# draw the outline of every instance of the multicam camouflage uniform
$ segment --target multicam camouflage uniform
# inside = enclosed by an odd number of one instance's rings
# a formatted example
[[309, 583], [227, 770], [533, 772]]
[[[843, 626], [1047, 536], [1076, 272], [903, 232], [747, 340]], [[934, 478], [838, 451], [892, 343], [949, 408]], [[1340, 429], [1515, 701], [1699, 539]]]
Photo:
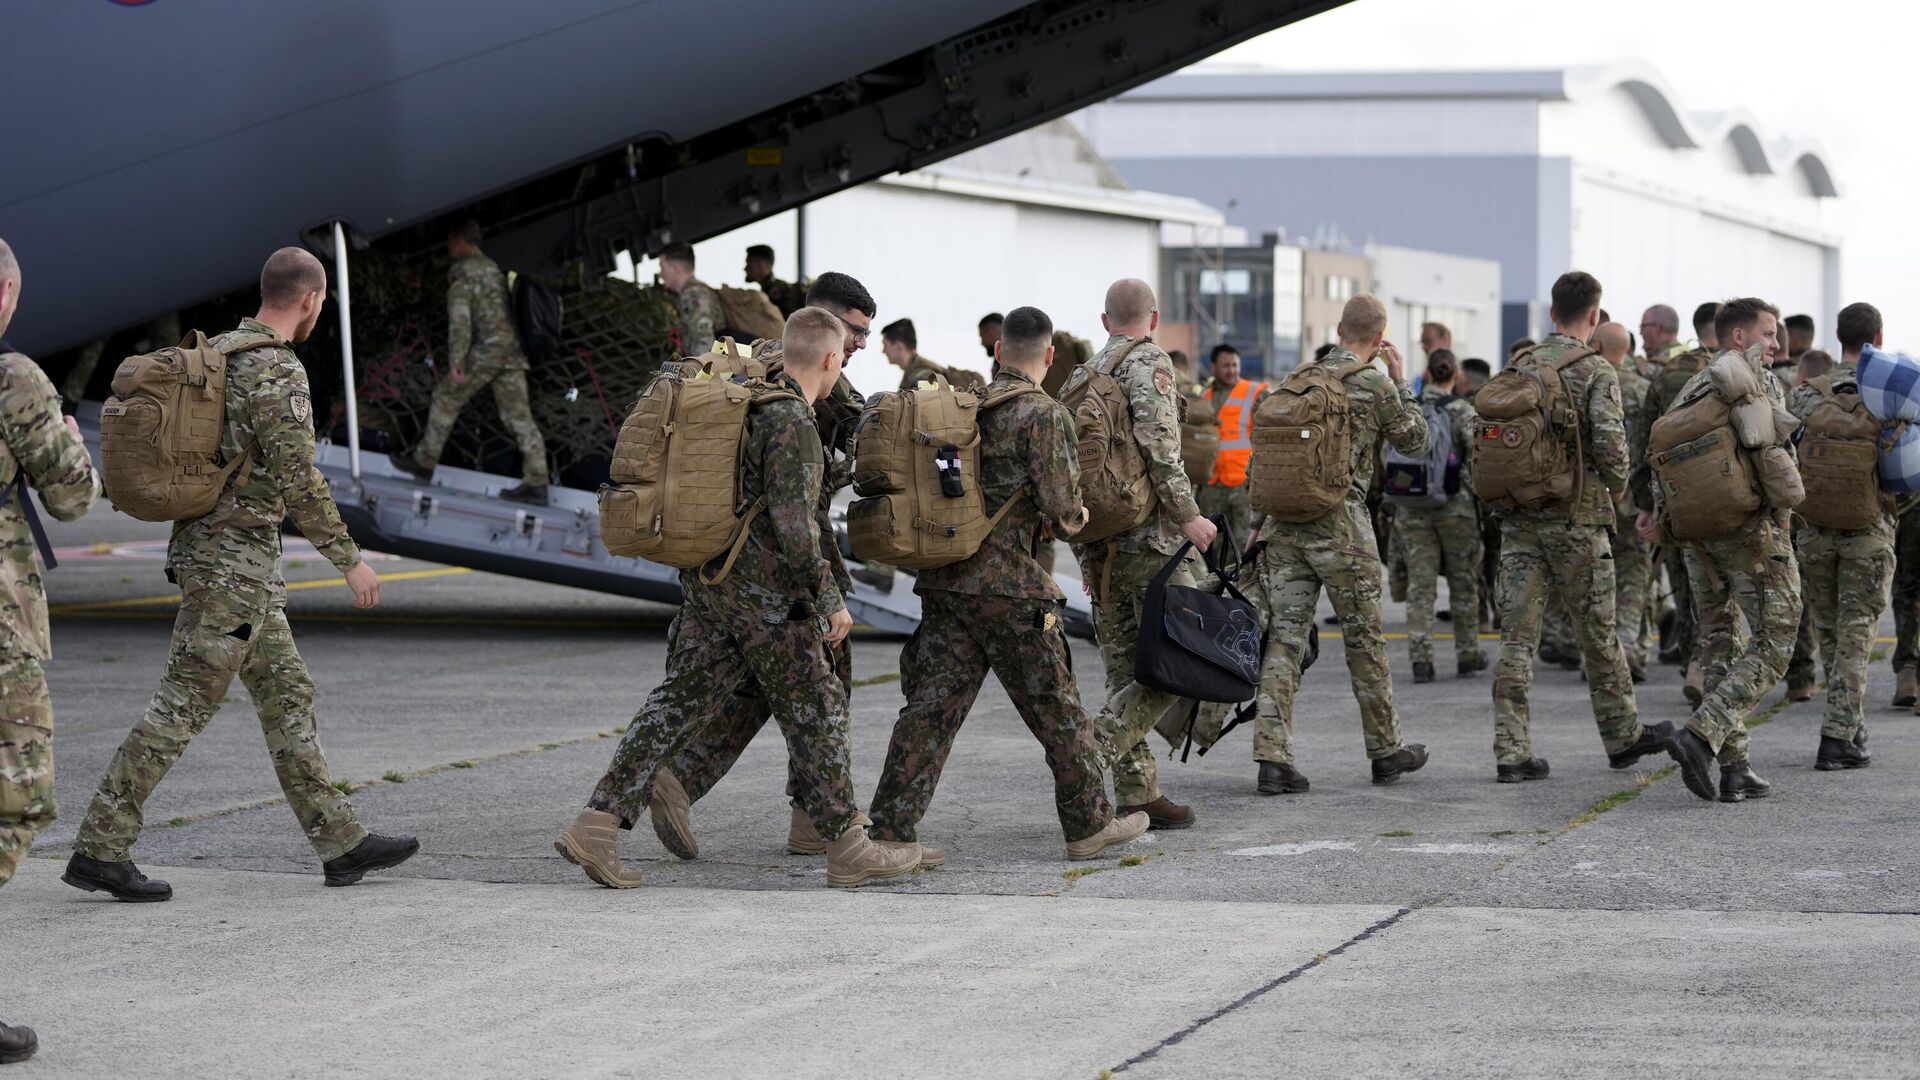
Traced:
[[[143, 826], [143, 805], [191, 741], [209, 723], [237, 674], [255, 703], [280, 784], [310, 843], [324, 862], [344, 855], [366, 837], [345, 797], [332, 786], [317, 734], [313, 683], [296, 648], [285, 613], [286, 587], [281, 571], [281, 523], [289, 517], [329, 562], [343, 573], [361, 562], [360, 551], [343, 526], [325, 480], [314, 466], [314, 436], [306, 372], [289, 344], [280, 341], [232, 353], [229, 361], [223, 453], [229, 461], [253, 446], [254, 461], [232, 479], [211, 512], [174, 525], [168, 554], [167, 573], [183, 590], [166, 670], [147, 711], [114, 755], [80, 829], [74, 849], [92, 859], [126, 862]], [[246, 318], [237, 332], [214, 339], [217, 346], [240, 334], [278, 335], [262, 323]]]
[[712, 350], [719, 329], [725, 322], [724, 312], [718, 294], [709, 286], [693, 278], [677, 293], [681, 335], [680, 355], [693, 357], [702, 355]]
[[33, 361], [0, 345], [0, 481], [6, 493], [0, 504], [0, 554], [4, 554], [4, 596], [0, 596], [0, 622], [4, 622], [5, 638], [0, 644], [0, 885], [10, 879], [38, 833], [54, 820], [53, 715], [42, 665], [51, 655], [45, 595], [40, 571], [33, 562], [35, 545], [15, 483], [23, 476], [50, 514], [63, 521], [75, 520], [93, 506], [100, 487], [84, 443], [60, 422], [60, 400], [49, 379]]
[[[1293, 701], [1320, 591], [1324, 587], [1339, 619], [1346, 660], [1359, 707], [1367, 757], [1376, 760], [1393, 754], [1405, 746], [1393, 702], [1391, 678], [1380, 623], [1382, 562], [1365, 501], [1383, 440], [1409, 456], [1424, 453], [1428, 427], [1407, 383], [1391, 381], [1370, 363], [1344, 378], [1349, 405], [1353, 484], [1342, 504], [1313, 522], [1291, 523], [1268, 519], [1256, 523], [1259, 551], [1255, 571], [1268, 611], [1269, 622], [1257, 702], [1254, 760], [1292, 764]], [[1319, 364], [1331, 366], [1353, 363], [1358, 357], [1338, 345]]]
[[[1880, 615], [1886, 604], [1894, 576], [1896, 523], [1891, 508], [1869, 527], [1861, 530], [1836, 530], [1803, 523], [1795, 539], [1806, 610], [1810, 612], [1819, 636], [1818, 650], [1825, 670], [1827, 697], [1822, 734], [1851, 743], [1864, 721], [1863, 702], [1866, 674]], [[1804, 421], [1824, 398], [1815, 386], [1802, 383], [1788, 397], [1789, 410]], [[1828, 376], [1833, 393], [1857, 393], [1855, 365], [1841, 363]]]
[[[681, 572], [685, 600], [670, 632], [666, 673], [628, 727], [588, 805], [617, 815], [628, 828], [647, 804], [648, 787], [660, 767], [705, 733], [730, 701], [740, 695], [761, 700], [779, 721], [801, 779], [796, 796], [824, 840], [835, 841], [854, 821], [845, 687], [837, 677], [823, 638], [827, 618], [845, 607], [821, 548], [817, 515], [826, 461], [811, 410], [803, 402], [775, 398], [753, 408], [743, 460], [743, 492], [766, 499], [766, 509], [749, 524], [747, 539], [730, 574], [716, 585], [703, 582], [697, 569]], [[799, 384], [781, 373], [772, 378], [774, 386], [800, 395]]]
[[[1630, 668], [1644, 671], [1648, 661], [1648, 610], [1654, 588], [1655, 568], [1652, 562], [1652, 545], [1637, 532], [1637, 508], [1623, 492], [1615, 497], [1616, 516], [1613, 523], [1612, 544], [1616, 590], [1616, 629]], [[1620, 394], [1629, 442], [1630, 470], [1645, 460], [1647, 444], [1635, 441], [1651, 384], [1629, 365], [1618, 369]]]
[[[1630, 445], [1649, 446], [1653, 424], [1673, 406], [1692, 374], [1712, 359], [1711, 350], [1672, 347], [1662, 353], [1664, 359], [1652, 366], [1646, 398], [1629, 434]], [[1672, 641], [1683, 665], [1700, 659], [1703, 636], [1699, 622], [1699, 606], [1692, 595], [1691, 576], [1684, 545], [1668, 545], [1662, 558], [1675, 612]], [[1651, 466], [1643, 455], [1636, 463], [1628, 481], [1631, 500], [1637, 511], [1653, 511], [1654, 503]]]
[[513, 433], [523, 456], [522, 481], [527, 486], [545, 486], [550, 478], [544, 441], [532, 415], [527, 380], [528, 363], [513, 322], [505, 275], [491, 259], [477, 251], [455, 260], [449, 271], [448, 306], [448, 370], [434, 390], [428, 421], [413, 458], [429, 471], [436, 465], [457, 418], [468, 401], [483, 388], [490, 386], [503, 424]]
[[[1156, 511], [1134, 529], [1101, 543], [1073, 545], [1085, 581], [1092, 583], [1095, 630], [1106, 672], [1107, 700], [1096, 722], [1103, 758], [1114, 771], [1115, 801], [1122, 807], [1140, 807], [1160, 798], [1156, 761], [1144, 737], [1180, 698], [1134, 682], [1133, 673], [1145, 587], [1183, 543], [1179, 527], [1200, 514], [1180, 454], [1175, 372], [1168, 356], [1153, 340], [1114, 334], [1096, 357], [1070, 375], [1062, 396], [1087, 377], [1085, 369], [1116, 355], [1125, 357], [1113, 374], [1128, 396], [1133, 435], [1142, 453], [1158, 499]], [[1192, 576], [1182, 567], [1170, 578], [1174, 584], [1192, 585]]]
[[1065, 595], [1034, 558], [1034, 546], [1047, 522], [1074, 521], [1080, 509], [1074, 427], [1070, 413], [1023, 374], [1002, 367], [988, 390], [989, 396], [1031, 388], [980, 413], [980, 480], [984, 505], [997, 511], [1011, 498], [1015, 504], [974, 555], [954, 565], [921, 571], [914, 588], [922, 598], [922, 620], [899, 658], [905, 704], [896, 723], [870, 813], [875, 839], [913, 841], [949, 752], [988, 672], [992, 671], [1043, 748], [1055, 783], [1057, 812], [1069, 843], [1097, 834], [1111, 818], [1092, 721], [1082, 707], [1059, 609]]
[[1463, 467], [1461, 489], [1437, 509], [1394, 507], [1394, 535], [1407, 565], [1407, 618], [1410, 661], [1433, 664], [1433, 623], [1437, 580], [1444, 570], [1448, 582], [1456, 658], [1467, 663], [1482, 656], [1479, 641], [1479, 577], [1482, 552], [1477, 506], [1463, 472], [1469, 458], [1476, 414], [1471, 402], [1429, 385], [1419, 400], [1445, 410], [1451, 422], [1454, 449]]
[[[1607, 752], [1616, 754], [1637, 742], [1642, 734], [1634, 692], [1615, 626], [1615, 582], [1610, 528], [1617, 519], [1612, 496], [1627, 486], [1630, 455], [1615, 367], [1596, 353], [1562, 370], [1579, 423], [1586, 472], [1579, 479], [1575, 499], [1537, 509], [1514, 508], [1501, 513], [1501, 549], [1497, 601], [1500, 606], [1503, 637], [1493, 688], [1496, 760], [1499, 764], [1518, 765], [1532, 759], [1529, 700], [1534, 652], [1549, 594], [1559, 594], [1572, 611], [1595, 719]], [[1531, 352], [1535, 362], [1546, 363], [1587, 345], [1563, 334], [1553, 333]]]

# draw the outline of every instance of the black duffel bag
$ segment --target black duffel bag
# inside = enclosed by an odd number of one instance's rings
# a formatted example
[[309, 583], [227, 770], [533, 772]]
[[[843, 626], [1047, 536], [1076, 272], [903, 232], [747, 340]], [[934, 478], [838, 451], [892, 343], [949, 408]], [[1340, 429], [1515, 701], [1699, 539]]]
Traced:
[[[1198, 701], [1238, 704], [1254, 696], [1259, 684], [1264, 634], [1257, 608], [1234, 586], [1241, 566], [1236, 559], [1228, 572], [1216, 559], [1212, 550], [1202, 553], [1208, 568], [1223, 584], [1219, 596], [1191, 586], [1168, 583], [1194, 545], [1187, 541], [1145, 588], [1133, 678], [1147, 687]], [[1230, 531], [1222, 525], [1214, 548], [1235, 551]]]

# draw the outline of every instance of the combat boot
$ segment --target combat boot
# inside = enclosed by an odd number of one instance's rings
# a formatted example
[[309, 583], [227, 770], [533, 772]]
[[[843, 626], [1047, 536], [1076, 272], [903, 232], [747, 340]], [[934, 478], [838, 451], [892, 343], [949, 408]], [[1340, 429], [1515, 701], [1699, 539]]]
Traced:
[[1920, 676], [1913, 665], [1898, 670], [1897, 675], [1896, 691], [1891, 703], [1894, 707], [1906, 707], [1915, 706], [1917, 699], [1920, 699]]
[[1403, 775], [1417, 771], [1428, 762], [1428, 753], [1423, 744], [1408, 744], [1389, 755], [1371, 762], [1372, 782], [1377, 785], [1393, 784]]
[[1550, 774], [1549, 764], [1544, 758], [1533, 757], [1516, 764], [1497, 764], [1497, 783], [1519, 783], [1529, 781], [1546, 779]]
[[1542, 642], [1537, 648], [1536, 655], [1543, 663], [1557, 665], [1561, 663], [1564, 657], [1558, 646], [1551, 643]]
[[1704, 698], [1704, 669], [1698, 661], [1692, 661], [1687, 665], [1683, 687], [1683, 695], [1690, 706], [1696, 709]]
[[914, 849], [918, 855], [917, 869], [934, 869], [944, 864], [945, 860], [944, 850], [913, 842], [878, 840], [874, 842], [885, 848], [899, 850]]
[[836, 887], [855, 887], [865, 883], [909, 874], [921, 863], [920, 850], [918, 844], [902, 844], [890, 847], [876, 843], [869, 838], [864, 826], [854, 824], [827, 847], [829, 885]]
[[1850, 741], [1822, 735], [1817, 754], [1816, 769], [1822, 771], [1833, 771], [1868, 767], [1872, 758], [1859, 741]]
[[1310, 781], [1290, 763], [1259, 762], [1257, 790], [1262, 795], [1305, 793], [1310, 789]]
[[527, 484], [523, 483], [500, 492], [501, 499], [542, 507], [549, 505], [548, 484]]
[[[829, 845], [818, 833], [811, 819], [802, 808], [794, 803], [787, 842], [787, 849], [790, 854], [813, 855], [826, 852]], [[864, 828], [873, 825], [871, 820], [865, 813], [855, 812], [854, 824]]]
[[1457, 677], [1468, 677], [1488, 667], [1488, 661], [1484, 654], [1476, 652], [1460, 656], [1457, 661]]
[[1784, 695], [1786, 701], [1796, 703], [1810, 701], [1814, 695], [1814, 684], [1790, 685]]
[[589, 807], [584, 809], [554, 843], [555, 850], [569, 862], [582, 868], [591, 880], [606, 887], [618, 889], [636, 888], [643, 884], [642, 875], [637, 871], [627, 869], [621, 864], [618, 845], [620, 820], [611, 813]]
[[1412, 664], [1413, 680], [1416, 684], [1433, 682], [1435, 677], [1434, 665], [1429, 662], [1416, 661]]
[[419, 851], [419, 841], [413, 837], [391, 837], [369, 834], [349, 852], [323, 864], [324, 884], [331, 887], [343, 887], [355, 884], [368, 872], [392, 868], [402, 864]]
[[68, 884], [89, 892], [106, 891], [117, 900], [125, 902], [163, 902], [171, 899], [172, 891], [168, 882], [148, 879], [133, 862], [107, 862], [74, 853], [61, 879]]
[[1715, 762], [1715, 752], [1707, 740], [1689, 728], [1680, 728], [1666, 746], [1668, 753], [1681, 768], [1683, 781], [1690, 792], [1702, 800], [1711, 801], [1716, 798], [1715, 785], [1711, 775]]
[[1097, 834], [1066, 844], [1066, 857], [1072, 861], [1086, 861], [1097, 857], [1109, 847], [1129, 842], [1143, 835], [1150, 828], [1150, 819], [1145, 812], [1136, 812], [1129, 814], [1116, 814]]
[[1610, 768], [1618, 770], [1629, 768], [1644, 756], [1665, 752], [1668, 743], [1673, 737], [1675, 731], [1671, 722], [1662, 721], [1655, 724], [1643, 726], [1642, 734], [1635, 742], [1617, 752], [1609, 753], [1608, 758]]
[[412, 449], [388, 453], [389, 461], [393, 466], [422, 483], [431, 483], [434, 470], [423, 465], [415, 458]]
[[1644, 664], [1629, 660], [1628, 667], [1631, 681], [1635, 684], [1645, 684], [1648, 680], [1648, 674]]
[[1771, 794], [1771, 784], [1752, 770], [1749, 762], [1740, 762], [1735, 764], [1722, 766], [1722, 773], [1719, 790], [1719, 801], [1725, 803], [1739, 802], [1748, 799], [1762, 799]]
[[1123, 816], [1142, 811], [1147, 814], [1152, 830], [1177, 830], [1189, 828], [1194, 824], [1196, 817], [1191, 807], [1173, 803], [1163, 795], [1146, 804], [1119, 807], [1116, 814]]
[[690, 799], [676, 776], [667, 769], [662, 768], [657, 771], [649, 807], [654, 831], [665, 849], [682, 860], [697, 859], [699, 848], [691, 830], [690, 817]]
[[23, 1026], [14, 1026], [0, 1023], [0, 1065], [22, 1062], [32, 1057], [38, 1049], [37, 1037], [33, 1029]]

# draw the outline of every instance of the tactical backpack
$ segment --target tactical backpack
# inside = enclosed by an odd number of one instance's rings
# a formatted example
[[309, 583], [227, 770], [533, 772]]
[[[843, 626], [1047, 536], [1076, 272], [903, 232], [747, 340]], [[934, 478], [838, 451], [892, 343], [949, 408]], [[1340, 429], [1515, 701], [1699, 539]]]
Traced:
[[1129, 398], [1119, 377], [1134, 361], [1134, 354], [1152, 341], [1143, 337], [1121, 352], [1079, 367], [1062, 390], [1060, 400], [1073, 414], [1083, 501], [1089, 520], [1072, 540], [1079, 545], [1099, 543], [1134, 529], [1146, 521], [1157, 507], [1157, 497], [1143, 452], [1135, 440]]
[[[600, 533], [610, 554], [643, 558], [683, 570], [702, 566], [702, 580], [713, 585], [726, 578], [747, 537], [750, 523], [765, 507], [765, 495], [744, 506], [741, 485], [750, 411], [757, 406], [780, 399], [804, 401], [800, 396], [769, 383], [763, 366], [739, 361], [729, 340], [698, 362], [665, 366], [636, 401], [619, 430], [609, 471], [610, 482], [599, 489]], [[726, 562], [711, 576], [703, 567], [724, 552]]]
[[1574, 397], [1563, 373], [1569, 366], [1599, 354], [1590, 347], [1580, 347], [1552, 361], [1537, 360], [1538, 350], [1529, 351], [1482, 386], [1473, 398], [1477, 414], [1471, 457], [1471, 483], [1475, 496], [1499, 509], [1539, 508], [1577, 498], [1584, 474], [1584, 451]]
[[1220, 445], [1220, 432], [1216, 405], [1207, 397], [1182, 394], [1181, 399], [1180, 441], [1183, 468], [1189, 480], [1197, 489], [1211, 483]]
[[231, 477], [248, 466], [254, 451], [250, 445], [239, 458], [223, 464], [219, 461], [226, 424], [226, 392], [231, 354], [278, 342], [273, 335], [258, 332], [236, 333], [218, 347], [197, 329], [176, 345], [126, 359], [116, 370], [100, 421], [104, 489], [116, 509], [144, 522], [181, 521], [203, 516], [214, 508]]
[[1011, 497], [989, 517], [985, 509], [978, 476], [980, 413], [1027, 393], [1041, 393], [1037, 386], [1023, 385], [984, 396], [954, 387], [943, 375], [910, 390], [876, 394], [863, 413], [853, 443], [853, 489], [859, 498], [847, 508], [847, 532], [856, 558], [908, 569], [926, 569], [954, 564], [972, 556], [1015, 503]]
[[1764, 504], [1749, 454], [1742, 449], [1731, 421], [1731, 407], [1705, 382], [1690, 398], [1678, 403], [1654, 423], [1648, 445], [1648, 461], [1661, 494], [1663, 532], [1673, 541], [1692, 541], [1724, 536], [1741, 530]]
[[1345, 380], [1368, 366], [1369, 360], [1357, 359], [1339, 364], [1316, 362], [1296, 368], [1285, 380], [1263, 393], [1253, 405], [1248, 495], [1253, 509], [1281, 521], [1299, 523], [1317, 520], [1342, 504], [1354, 482], [1352, 455], [1352, 421]]
[[1799, 465], [1807, 495], [1797, 510], [1809, 524], [1842, 531], [1869, 528], [1891, 509], [1891, 499], [1880, 491], [1878, 475], [1880, 444], [1890, 430], [1867, 411], [1855, 386], [1836, 393], [1829, 374], [1808, 381], [1822, 398], [1806, 417], [1799, 444]]
[[1421, 408], [1427, 422], [1428, 442], [1424, 455], [1417, 457], [1404, 454], [1390, 445], [1385, 453], [1383, 495], [1388, 504], [1417, 509], [1434, 509], [1445, 505], [1460, 486], [1459, 461], [1453, 445], [1453, 420], [1445, 405], [1457, 399], [1450, 394], [1438, 402], [1421, 402]]
[[759, 288], [741, 288], [724, 286], [709, 286], [718, 298], [726, 330], [736, 338], [750, 341], [781, 338], [784, 333], [785, 321], [774, 302]]

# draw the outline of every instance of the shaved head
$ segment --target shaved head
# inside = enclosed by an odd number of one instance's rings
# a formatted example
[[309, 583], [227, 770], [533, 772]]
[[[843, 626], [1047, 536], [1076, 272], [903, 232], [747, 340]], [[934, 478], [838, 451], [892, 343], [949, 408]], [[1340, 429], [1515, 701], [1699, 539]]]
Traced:
[[4, 240], [0, 238], [0, 280], [13, 281], [18, 281], [20, 274], [20, 269], [16, 258], [11, 248]]
[[267, 261], [260, 277], [261, 305], [263, 309], [288, 309], [300, 306], [306, 295], [326, 289], [326, 274], [319, 260], [303, 248], [289, 246], [275, 251]]
[[1157, 302], [1152, 287], [1140, 279], [1129, 278], [1116, 281], [1108, 288], [1105, 298], [1104, 312], [1109, 329], [1117, 333], [1123, 328], [1134, 327], [1146, 321], [1157, 309]]
[[4, 334], [17, 307], [20, 282], [20, 269], [16, 258], [11, 248], [4, 240], [0, 240], [0, 334]]
[[1595, 345], [1606, 359], [1617, 365], [1623, 362], [1627, 355], [1631, 344], [1631, 335], [1625, 326], [1617, 322], [1608, 322], [1600, 326], [1596, 332], [1594, 340]]

